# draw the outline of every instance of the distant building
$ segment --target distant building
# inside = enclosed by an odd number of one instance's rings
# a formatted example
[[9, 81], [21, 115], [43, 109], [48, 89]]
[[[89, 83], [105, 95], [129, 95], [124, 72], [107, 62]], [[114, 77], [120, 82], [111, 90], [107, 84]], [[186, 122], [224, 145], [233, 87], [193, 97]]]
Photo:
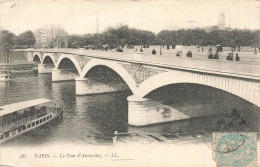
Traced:
[[54, 46], [54, 41], [56, 41], [56, 38], [60, 37], [64, 37], [68, 36], [68, 34], [61, 26], [57, 25], [52, 25], [48, 26], [42, 27], [36, 30], [34, 34], [36, 39], [36, 42], [35, 47], [40, 48], [53, 47], [57, 47], [59, 46]]
[[232, 31], [233, 29], [229, 27], [226, 27], [225, 24], [225, 15], [226, 14], [222, 13], [219, 15], [218, 24], [219, 25], [208, 26], [201, 29], [203, 29], [207, 32], [210, 32], [214, 30], [221, 30]]
[[46, 44], [46, 33], [44, 28], [40, 28], [36, 30], [34, 34], [34, 35], [36, 39], [36, 41], [35, 46], [38, 47], [44, 47]]
[[223, 30], [225, 29], [225, 17], [224, 13], [221, 13], [219, 17], [218, 25], [218, 29]]
[[53, 40], [52, 45], [53, 47], [60, 48], [67, 48], [68, 46], [68, 42], [69, 36], [58, 36]]

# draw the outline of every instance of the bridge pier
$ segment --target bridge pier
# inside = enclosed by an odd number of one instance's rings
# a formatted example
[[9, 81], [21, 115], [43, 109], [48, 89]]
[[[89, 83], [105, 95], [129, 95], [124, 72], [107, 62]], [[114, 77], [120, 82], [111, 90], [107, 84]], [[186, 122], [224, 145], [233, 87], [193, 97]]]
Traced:
[[128, 102], [128, 123], [129, 125], [138, 126], [142, 126], [160, 123], [173, 121], [178, 120], [188, 119], [191, 117], [189, 116], [184, 114], [169, 106], [161, 104], [160, 102], [157, 102], [147, 98], [142, 98], [132, 95], [134, 96], [130, 96], [127, 98]]
[[65, 81], [76, 80], [74, 79], [80, 75], [76, 74], [73, 70], [69, 69], [53, 69], [52, 72], [52, 81]]
[[92, 78], [76, 78], [76, 95], [84, 95], [99, 94], [103, 93], [114, 92], [118, 91], [125, 90], [129, 89], [127, 85], [123, 82], [119, 81], [114, 81], [106, 83], [102, 82], [98, 80], [96, 80]]
[[48, 73], [52, 73], [52, 69], [55, 68], [47, 65], [47, 64], [38, 64], [38, 73], [41, 74]]

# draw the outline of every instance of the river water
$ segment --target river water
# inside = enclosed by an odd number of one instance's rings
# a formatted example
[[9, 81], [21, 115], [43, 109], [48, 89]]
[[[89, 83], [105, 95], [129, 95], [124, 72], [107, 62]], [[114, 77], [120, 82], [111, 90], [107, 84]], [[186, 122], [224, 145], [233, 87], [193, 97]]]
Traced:
[[[75, 96], [75, 81], [61, 82], [51, 82], [51, 74], [36, 75], [38, 74], [18, 74], [14, 80], [6, 82], [0, 82], [0, 106], [16, 102], [38, 98], [47, 98], [52, 100], [56, 105], [64, 109], [63, 119], [57, 122], [44, 126], [5, 143], [4, 146], [12, 146], [16, 145], [21, 146], [28, 146], [32, 145], [37, 146], [46, 146], [61, 142], [72, 143], [79, 143], [99, 145], [112, 145], [113, 143], [112, 139], [114, 131], [123, 132], [138, 132], [142, 133], [149, 132], [158, 133], [170, 137], [171, 133], [184, 132], [189, 135], [198, 134], [203, 133], [205, 137], [210, 140], [211, 132], [218, 130], [224, 125], [219, 125], [216, 120], [216, 116], [210, 116], [197, 118], [186, 120], [143, 127], [141, 128], [128, 126], [127, 121], [128, 114], [127, 111], [127, 96], [131, 95], [130, 90], [120, 92], [86, 96]], [[193, 101], [197, 99], [204, 102], [210, 97], [207, 96], [194, 96], [192, 100]], [[242, 130], [250, 131], [247, 125], [240, 125], [244, 127], [235, 127], [235, 130]], [[168, 90], [172, 88], [164, 88]]]

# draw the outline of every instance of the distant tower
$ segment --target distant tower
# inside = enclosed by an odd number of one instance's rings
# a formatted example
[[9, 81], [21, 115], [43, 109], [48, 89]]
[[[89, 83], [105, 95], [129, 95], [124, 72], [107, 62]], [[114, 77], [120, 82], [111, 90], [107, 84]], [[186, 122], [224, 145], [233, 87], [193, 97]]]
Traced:
[[224, 13], [221, 13], [219, 17], [218, 28], [219, 29], [223, 30], [224, 28], [225, 30], [225, 17]]
[[96, 33], [99, 34], [99, 22], [98, 13], [96, 11]]

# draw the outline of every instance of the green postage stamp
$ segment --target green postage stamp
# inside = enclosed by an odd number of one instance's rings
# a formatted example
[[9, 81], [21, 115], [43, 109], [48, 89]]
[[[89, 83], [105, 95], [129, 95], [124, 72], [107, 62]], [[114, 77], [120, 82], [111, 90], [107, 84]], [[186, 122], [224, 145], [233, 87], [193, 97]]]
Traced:
[[257, 135], [256, 133], [244, 132], [225, 132], [221, 133], [213, 133], [212, 145], [213, 153], [213, 159], [215, 160], [218, 167], [255, 167], [257, 164], [257, 143], [256, 139]]

